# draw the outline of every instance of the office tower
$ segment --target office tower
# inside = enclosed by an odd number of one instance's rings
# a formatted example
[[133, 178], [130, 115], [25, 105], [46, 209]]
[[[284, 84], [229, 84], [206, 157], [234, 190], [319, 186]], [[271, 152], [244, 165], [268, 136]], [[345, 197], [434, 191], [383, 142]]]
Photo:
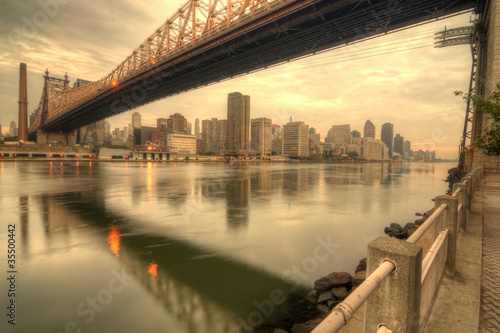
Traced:
[[19, 126], [18, 141], [28, 141], [28, 119], [27, 108], [28, 104], [27, 99], [27, 69], [25, 63], [20, 63], [20, 70], [19, 93], [19, 100], [18, 104], [19, 104], [18, 120]]
[[172, 115], [167, 119], [167, 133], [170, 134], [181, 134], [186, 135], [187, 131], [187, 121], [185, 117], [178, 113], [176, 113]]
[[394, 143], [393, 139], [394, 135], [394, 131], [393, 124], [389, 123], [385, 123], [382, 125], [381, 136], [381, 140], [385, 143], [389, 150], [389, 158], [392, 158], [393, 154]]
[[132, 116], [132, 124], [134, 128], [141, 128], [141, 115], [137, 112], [135, 112]]
[[157, 121], [157, 128], [160, 129], [163, 127], [163, 128], [167, 129], [167, 118], [158, 118]]
[[375, 138], [375, 127], [373, 123], [369, 120], [367, 120], [364, 126], [364, 137], [367, 138]]
[[92, 81], [85, 80], [77, 78], [73, 85], [73, 89], [79, 88], [85, 85], [92, 83]]
[[316, 129], [312, 127], [309, 129], [309, 134], [312, 135], [313, 134], [317, 134], [316, 131]]
[[290, 122], [283, 126], [283, 155], [290, 157], [307, 157], [309, 154], [309, 134], [308, 132], [309, 126], [304, 123], [305, 122], [299, 121], [301, 122]]
[[10, 130], [9, 135], [12, 136], [16, 136], [18, 132], [17, 126], [15, 122], [16, 121], [12, 121], [10, 124]]
[[403, 138], [400, 134], [396, 134], [396, 135], [394, 138], [394, 152], [398, 153], [402, 156], [404, 156], [404, 136]]
[[177, 152], [181, 154], [192, 155], [196, 154], [196, 137], [192, 135], [174, 134], [167, 134], [167, 146], [171, 147], [177, 150]]
[[250, 148], [249, 139], [250, 135], [250, 96], [244, 95], [238, 92], [228, 94], [227, 111], [227, 129], [228, 151], [231, 152], [248, 151]]
[[199, 118], [196, 118], [195, 121], [195, 135], [198, 137], [200, 133], [200, 122]]
[[403, 151], [404, 155], [403, 156], [407, 157], [411, 157], [411, 142], [407, 140], [405, 140], [403, 146]]
[[187, 135], [191, 135], [192, 133], [192, 124], [188, 122], [187, 121], [186, 133]]
[[361, 138], [361, 133], [359, 131], [355, 130], [354, 129], [351, 133], [351, 137], [354, 138]]
[[326, 142], [332, 144], [336, 146], [343, 146], [347, 145], [350, 141], [351, 135], [351, 129], [349, 124], [344, 124], [346, 125], [333, 125], [329, 131], [326, 140]]
[[258, 118], [251, 120], [251, 149], [262, 156], [270, 156], [272, 153], [272, 120], [267, 118]]

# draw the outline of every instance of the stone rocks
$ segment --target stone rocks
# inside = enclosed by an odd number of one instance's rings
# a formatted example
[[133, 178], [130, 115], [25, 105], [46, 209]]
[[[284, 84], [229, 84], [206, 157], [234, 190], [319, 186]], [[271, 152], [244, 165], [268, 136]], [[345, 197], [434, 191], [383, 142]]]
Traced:
[[274, 328], [273, 333], [288, 333], [288, 332], [282, 329], [275, 329]]
[[319, 279], [314, 282], [314, 288], [317, 292], [321, 292], [326, 291], [335, 287], [341, 286], [348, 285], [352, 283], [352, 277], [349, 273], [343, 272], [339, 273], [335, 272]]
[[342, 286], [343, 287], [335, 287], [331, 289], [331, 292], [334, 297], [338, 300], [341, 300], [347, 297], [348, 291], [346, 287]]
[[322, 292], [318, 297], [317, 302], [320, 303], [326, 302], [333, 299], [333, 295], [331, 291], [324, 291], [326, 292]]
[[353, 289], [357, 288], [359, 285], [363, 283], [366, 278], [366, 271], [360, 271], [356, 273], [353, 279]]
[[303, 324], [295, 324], [292, 329], [292, 333], [311, 333], [314, 328], [314, 327]]
[[356, 273], [360, 271], [366, 271], [367, 265], [367, 258], [364, 258], [360, 260], [355, 270], [355, 274]]

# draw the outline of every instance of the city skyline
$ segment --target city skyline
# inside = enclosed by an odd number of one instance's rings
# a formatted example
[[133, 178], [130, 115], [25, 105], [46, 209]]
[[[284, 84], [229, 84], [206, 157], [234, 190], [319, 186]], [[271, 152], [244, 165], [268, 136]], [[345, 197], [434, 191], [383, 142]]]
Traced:
[[[463, 124], [465, 108], [461, 100], [452, 94], [457, 90], [467, 91], [471, 63], [469, 46], [462, 46], [446, 49], [433, 49], [434, 33], [445, 28], [468, 24], [470, 14], [463, 15], [422, 26], [289, 63], [171, 97], [108, 119], [116, 127], [126, 127], [133, 112], [141, 112], [144, 123], [154, 124], [156, 119], [178, 112], [190, 120], [198, 119], [225, 118], [226, 108], [223, 96], [232, 91], [242, 91], [253, 97], [252, 118], [266, 117], [283, 126], [291, 116], [316, 128], [324, 139], [331, 124], [350, 123], [353, 128], [362, 131], [365, 120], [370, 119], [375, 125], [387, 122], [396, 124], [396, 132], [412, 138], [416, 148], [436, 150], [439, 156], [445, 158], [456, 158]], [[35, 1], [29, 1], [24, 5], [9, 3], [0, 15], [6, 24], [2, 26], [0, 72], [4, 79], [3, 88], [0, 92], [0, 113], [3, 119], [3, 134], [7, 131], [5, 125], [14, 119], [17, 124], [19, 62], [26, 62], [28, 73], [28, 112], [31, 113], [38, 103], [43, 83], [43, 73], [47, 67], [52, 76], [61, 77], [67, 72], [72, 83], [77, 79], [96, 80], [105, 75], [119, 63], [153, 31], [182, 5], [184, 1], [152, 1], [151, 6], [142, 6], [126, 1], [115, 4], [115, 16], [110, 20], [105, 19], [102, 13], [82, 3], [71, 2], [59, 8], [59, 13], [15, 50], [8, 37], [11, 32], [23, 32], [23, 17], [30, 18], [41, 9]], [[96, 26], [89, 27], [83, 19], [69, 19], [77, 12], [89, 13], [96, 18]], [[113, 26], [119, 21], [132, 22], [117, 29]], [[72, 25], [71, 31], [60, 31], [63, 25]], [[76, 44], [75, 35], [84, 36]], [[89, 40], [85, 36], [96, 35]]]

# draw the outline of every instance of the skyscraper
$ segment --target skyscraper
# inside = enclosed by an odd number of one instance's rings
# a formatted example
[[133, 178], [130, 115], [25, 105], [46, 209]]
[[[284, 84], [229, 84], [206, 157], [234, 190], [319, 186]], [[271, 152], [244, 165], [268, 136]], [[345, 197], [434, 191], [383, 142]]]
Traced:
[[290, 157], [307, 157], [309, 154], [309, 134], [308, 132], [309, 126], [304, 123], [305, 122], [299, 121], [301, 122], [290, 122], [283, 126], [283, 155]]
[[272, 151], [272, 120], [267, 118], [258, 118], [251, 120], [251, 149], [257, 152], [262, 156], [267, 156], [271, 155]]
[[200, 133], [200, 122], [199, 118], [196, 118], [195, 121], [195, 134], [197, 137]]
[[137, 112], [135, 112], [132, 116], [132, 124], [134, 128], [141, 128], [141, 115]]
[[411, 157], [411, 142], [407, 140], [405, 142], [404, 140], [403, 149], [404, 154], [403, 156], [407, 157]]
[[396, 134], [396, 135], [394, 138], [394, 152], [398, 153], [402, 156], [404, 156], [404, 136], [403, 138], [400, 134]]
[[229, 152], [246, 151], [250, 149], [249, 136], [250, 138], [250, 96], [244, 95], [238, 92], [228, 94], [227, 113], [227, 136], [228, 144], [227, 148]]
[[382, 125], [381, 136], [381, 140], [385, 143], [389, 150], [389, 158], [392, 158], [393, 154], [394, 132], [393, 124], [389, 123], [385, 123]]
[[10, 130], [9, 135], [12, 136], [17, 136], [18, 134], [18, 129], [16, 124], [15, 121], [12, 121], [10, 124]]
[[373, 123], [369, 120], [367, 120], [364, 126], [364, 137], [367, 138], [375, 138], [375, 127]]

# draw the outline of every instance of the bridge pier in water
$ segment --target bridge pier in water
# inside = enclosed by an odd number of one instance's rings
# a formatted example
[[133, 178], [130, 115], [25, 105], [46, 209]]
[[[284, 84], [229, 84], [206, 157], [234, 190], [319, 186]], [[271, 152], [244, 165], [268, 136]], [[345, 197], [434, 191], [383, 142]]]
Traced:
[[39, 144], [48, 144], [56, 142], [60, 145], [67, 146], [76, 146], [76, 134], [73, 132], [55, 132], [40, 130], [36, 131], [36, 142]]

